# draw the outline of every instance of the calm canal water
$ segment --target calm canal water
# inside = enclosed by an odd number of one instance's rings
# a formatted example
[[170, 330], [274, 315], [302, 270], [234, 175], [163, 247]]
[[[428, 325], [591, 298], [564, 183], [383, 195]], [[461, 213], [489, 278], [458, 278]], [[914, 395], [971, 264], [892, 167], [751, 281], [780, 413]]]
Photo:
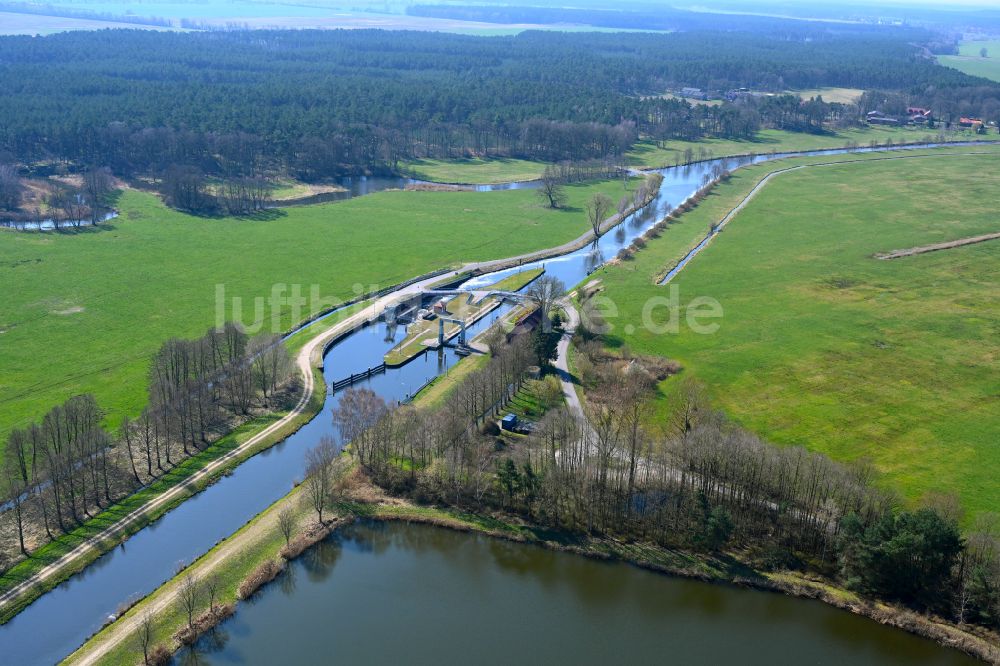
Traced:
[[[342, 395], [329, 395], [320, 414], [287, 440], [239, 465], [234, 471], [137, 533], [118, 548], [103, 555], [82, 572], [52, 589], [0, 628], [0, 664], [34, 665], [55, 663], [72, 652], [100, 627], [123, 604], [146, 595], [174, 575], [178, 565], [197, 558], [289, 491], [302, 474], [304, 453], [326, 434], [337, 437], [330, 415]], [[591, 246], [566, 255], [477, 278], [463, 285], [468, 288], [493, 283], [517, 271], [540, 265], [571, 288], [664, 216], [671, 204], [676, 206], [697, 190], [716, 164], [723, 162], [729, 167], [783, 157], [787, 154], [712, 161], [661, 170], [664, 180], [655, 202]], [[328, 384], [381, 363], [385, 353], [406, 335], [404, 327], [388, 328], [383, 322], [356, 331], [335, 344], [325, 356], [324, 374]], [[387, 400], [403, 400], [432, 378], [449, 370], [459, 359], [448, 349], [426, 354], [405, 365], [368, 380], [367, 385]], [[400, 184], [400, 179], [361, 179], [345, 184], [354, 197]], [[484, 329], [508, 309], [505, 305], [468, 330], [473, 335]], [[533, 183], [481, 187], [486, 190], [533, 186]], [[841, 149], [808, 153], [812, 155], [846, 153]]]
[[299, 560], [251, 602], [241, 605], [237, 615], [178, 660], [212, 664], [388, 664], [392, 663], [575, 664], [671, 663], [684, 664], [903, 664], [952, 665], [976, 663], [962, 654], [822, 604], [789, 597], [671, 578], [631, 567], [429, 526], [364, 522], [348, 527]]

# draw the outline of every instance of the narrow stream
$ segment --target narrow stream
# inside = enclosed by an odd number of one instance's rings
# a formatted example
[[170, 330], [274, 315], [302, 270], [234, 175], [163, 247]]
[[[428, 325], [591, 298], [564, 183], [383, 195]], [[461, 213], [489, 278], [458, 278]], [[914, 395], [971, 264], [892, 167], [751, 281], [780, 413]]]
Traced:
[[[145, 596], [174, 575], [178, 565], [197, 558], [289, 491], [302, 474], [304, 453], [323, 435], [337, 436], [329, 414], [342, 394], [329, 395], [319, 415], [282, 443], [242, 463], [234, 472], [185, 502], [91, 564], [85, 570], [46, 593], [0, 629], [0, 662], [19, 665], [55, 663], [69, 654], [99, 628], [123, 603]], [[660, 170], [665, 179], [654, 202], [594, 244], [569, 254], [476, 278], [465, 285], [470, 288], [494, 282], [520, 270], [543, 265], [547, 272], [572, 287], [663, 217], [669, 204], [678, 205], [696, 191], [715, 165], [724, 162], [731, 167], [790, 156], [782, 154], [711, 161]], [[406, 335], [404, 326], [390, 328], [382, 322], [355, 331], [334, 345], [325, 356], [324, 374], [328, 383], [379, 364], [385, 353]], [[459, 359], [451, 349], [426, 353], [400, 368], [393, 368], [364, 382], [386, 400], [403, 400], [434, 376], [447, 372]], [[505, 304], [469, 329], [470, 337], [488, 327], [510, 309]], [[806, 155], [829, 155], [850, 152], [846, 150], [814, 151]], [[366, 180], [367, 184], [355, 183], [359, 194], [367, 187], [383, 188]], [[530, 187], [532, 183], [511, 185]], [[503, 186], [485, 186], [494, 190]]]

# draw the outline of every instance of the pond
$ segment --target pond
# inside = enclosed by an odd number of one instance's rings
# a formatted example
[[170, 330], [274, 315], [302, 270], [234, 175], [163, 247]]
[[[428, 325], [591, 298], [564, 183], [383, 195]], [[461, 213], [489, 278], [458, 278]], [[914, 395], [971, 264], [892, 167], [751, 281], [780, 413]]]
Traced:
[[547, 663], [606, 664], [636, 663], [843, 664], [967, 664], [975, 662], [958, 652], [815, 601], [669, 577], [632, 567], [426, 525], [363, 522], [348, 526], [305, 555], [214, 633], [197, 644], [194, 654], [179, 654], [209, 664], [346, 663]]

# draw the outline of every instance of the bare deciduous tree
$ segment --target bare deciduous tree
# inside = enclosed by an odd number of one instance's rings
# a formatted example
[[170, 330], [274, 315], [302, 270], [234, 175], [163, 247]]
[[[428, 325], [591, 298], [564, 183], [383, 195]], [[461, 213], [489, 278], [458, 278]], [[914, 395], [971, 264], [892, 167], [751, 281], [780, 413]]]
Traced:
[[600, 229], [602, 224], [612, 209], [613, 205], [612, 201], [605, 193], [595, 193], [586, 204], [587, 216], [592, 228], [595, 240], [600, 236]]
[[328, 436], [323, 436], [317, 446], [306, 453], [306, 490], [313, 508], [317, 513], [319, 523], [323, 524], [323, 513], [329, 501], [332, 486], [333, 476], [332, 466], [337, 454], [337, 449], [334, 440]]
[[550, 316], [556, 301], [564, 296], [566, 289], [562, 281], [551, 275], [542, 275], [530, 284], [527, 291], [528, 296], [537, 303], [542, 321], [543, 328], [547, 331], [551, 329]]
[[154, 631], [153, 618], [151, 613], [147, 609], [141, 616], [139, 625], [137, 629], [137, 640], [143, 655], [143, 663], [149, 665], [150, 650], [153, 645]]
[[617, 206], [618, 220], [620, 222], [624, 222], [626, 213], [631, 206], [631, 202], [629, 197], [627, 195], [623, 195], [620, 199]]
[[295, 513], [291, 506], [284, 506], [278, 514], [278, 527], [286, 542], [286, 546], [289, 542], [294, 531], [296, 522], [295, 517]]
[[92, 224], [98, 224], [104, 211], [108, 204], [108, 198], [113, 188], [113, 179], [110, 169], [106, 167], [93, 167], [84, 174], [84, 191], [90, 210]]
[[545, 169], [541, 181], [541, 186], [538, 191], [539, 197], [546, 201], [549, 207], [553, 209], [559, 208], [567, 201], [563, 187], [564, 179], [560, 175], [558, 169], [553, 165], [548, 165]]
[[291, 370], [292, 366], [288, 352], [279, 335], [271, 335], [263, 334], [250, 339], [246, 353], [251, 359], [252, 373], [256, 387], [262, 394], [265, 407], [269, 406], [269, 402], [277, 388], [288, 376]]
[[29, 555], [25, 542], [25, 523], [23, 507], [24, 496], [27, 490], [27, 486], [13, 464], [6, 460], [3, 465], [4, 476], [0, 481], [4, 482], [2, 489], [2, 497], [9, 497], [10, 511], [13, 513], [16, 525], [20, 552], [25, 556]]
[[198, 580], [191, 574], [186, 574], [182, 579], [178, 591], [178, 595], [183, 608], [187, 616], [188, 627], [193, 626], [193, 620], [201, 595], [201, 587]]
[[17, 209], [19, 205], [23, 187], [15, 167], [7, 164], [0, 164], [0, 210], [13, 211]]
[[344, 392], [337, 407], [333, 411], [333, 420], [344, 443], [353, 446], [362, 465], [370, 464], [373, 443], [370, 429], [385, 415], [387, 408], [385, 401], [372, 390], [364, 388], [357, 389], [351, 388]]
[[216, 601], [221, 585], [221, 580], [218, 574], [213, 573], [206, 576], [204, 583], [204, 590], [208, 597], [210, 611], [215, 611], [216, 607]]

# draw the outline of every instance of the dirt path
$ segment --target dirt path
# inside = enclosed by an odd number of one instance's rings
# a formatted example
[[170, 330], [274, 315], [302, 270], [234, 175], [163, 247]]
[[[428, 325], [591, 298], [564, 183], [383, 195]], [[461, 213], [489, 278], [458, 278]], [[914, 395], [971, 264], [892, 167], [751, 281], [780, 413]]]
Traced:
[[589, 426], [568, 365], [568, 354], [571, 341], [580, 322], [580, 317], [578, 311], [568, 299], [562, 299], [557, 303], [567, 312], [567, 318], [562, 335], [557, 345], [557, 357], [554, 363], [558, 374], [563, 395], [569, 411], [583, 424]]
[[[177, 599], [180, 592], [179, 577], [175, 577], [165, 584], [165, 588], [152, 603], [143, 605], [143, 613], [134, 613], [118, 620], [101, 634], [101, 641], [85, 654], [76, 664], [92, 665], [127, 638], [136, 635], [145, 614], [156, 615], [168, 609]], [[215, 552], [212, 556], [197, 564], [197, 569], [200, 574], [208, 573], [229, 557], [237, 556], [244, 547], [244, 539], [227, 539]], [[271, 512], [254, 526], [253, 531], [258, 534], [263, 530], [277, 530], [278, 512]]]
[[911, 256], [941, 250], [950, 249], [963, 246], [970, 245], [992, 240], [1000, 239], [1000, 232], [944, 242], [911, 248], [891, 251], [887, 253], [874, 255], [876, 259], [888, 260]]

